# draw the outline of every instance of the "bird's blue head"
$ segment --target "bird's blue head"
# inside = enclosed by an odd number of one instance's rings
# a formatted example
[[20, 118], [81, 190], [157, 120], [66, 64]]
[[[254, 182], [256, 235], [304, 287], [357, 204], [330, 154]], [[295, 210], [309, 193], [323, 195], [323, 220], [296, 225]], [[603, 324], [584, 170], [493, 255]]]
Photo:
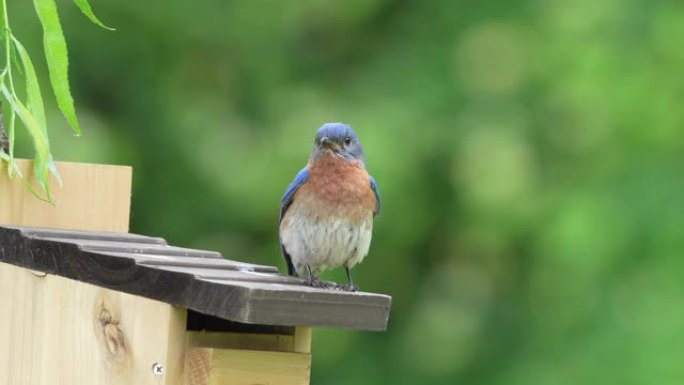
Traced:
[[315, 139], [313, 152], [310, 159], [314, 160], [324, 155], [332, 153], [345, 159], [350, 161], [359, 160], [365, 164], [365, 156], [361, 145], [356, 134], [349, 125], [341, 123], [327, 123], [318, 129]]

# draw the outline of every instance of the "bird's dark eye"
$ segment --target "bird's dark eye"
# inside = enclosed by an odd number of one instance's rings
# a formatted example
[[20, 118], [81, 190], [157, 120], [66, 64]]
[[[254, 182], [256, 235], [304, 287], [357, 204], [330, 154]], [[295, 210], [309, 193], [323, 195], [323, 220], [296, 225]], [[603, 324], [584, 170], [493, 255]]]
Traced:
[[346, 137], [344, 140], [344, 144], [346, 145], [350, 145], [352, 141], [353, 140], [349, 137]]

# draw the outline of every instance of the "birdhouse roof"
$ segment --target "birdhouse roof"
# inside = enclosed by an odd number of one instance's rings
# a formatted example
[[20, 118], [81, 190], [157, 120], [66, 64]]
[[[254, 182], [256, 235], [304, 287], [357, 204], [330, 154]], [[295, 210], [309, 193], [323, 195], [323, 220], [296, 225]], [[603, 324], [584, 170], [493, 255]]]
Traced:
[[165, 239], [127, 233], [82, 231], [2, 226], [0, 230], [0, 262], [6, 263], [156, 300], [189, 309], [195, 312], [229, 321], [249, 324], [295, 326], [319, 326], [366, 330], [386, 330], [391, 300], [390, 296], [368, 293], [352, 293], [306, 287], [299, 278], [279, 275], [276, 267], [239, 262], [226, 259], [218, 252], [184, 248], [168, 245]]

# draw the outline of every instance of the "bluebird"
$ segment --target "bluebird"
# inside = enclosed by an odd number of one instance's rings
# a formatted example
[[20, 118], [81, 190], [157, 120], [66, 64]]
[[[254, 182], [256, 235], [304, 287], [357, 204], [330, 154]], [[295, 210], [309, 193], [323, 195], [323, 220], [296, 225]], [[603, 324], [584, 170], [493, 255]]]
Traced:
[[343, 266], [346, 272], [348, 284], [333, 286], [346, 291], [358, 291], [352, 280], [350, 270], [364, 259], [370, 247], [374, 217], [380, 212], [380, 197], [375, 179], [366, 171], [364, 152], [357, 136], [350, 126], [342, 123], [327, 123], [318, 129], [315, 138], [314, 147], [307, 164], [296, 176], [287, 188], [281, 202], [279, 225], [281, 252], [286, 262], [289, 275], [303, 277], [307, 286], [326, 288], [332, 287], [329, 283], [321, 281], [318, 277], [324, 270]]

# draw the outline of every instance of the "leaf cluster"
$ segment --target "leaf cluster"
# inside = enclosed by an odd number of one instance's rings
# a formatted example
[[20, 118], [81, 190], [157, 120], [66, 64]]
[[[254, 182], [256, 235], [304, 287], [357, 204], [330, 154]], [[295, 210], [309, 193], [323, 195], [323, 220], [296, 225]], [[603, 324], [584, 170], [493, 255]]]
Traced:
[[[14, 150], [15, 130], [17, 116], [20, 123], [28, 132], [35, 150], [33, 175], [44, 193], [36, 192], [25, 179], [24, 184], [40, 199], [52, 202], [49, 180], [50, 172], [61, 185], [61, 179], [54, 163], [50, 149], [43, 97], [31, 56], [11, 30], [7, 8], [7, 0], [0, 0], [1, 7], [0, 24], [1, 29], [0, 40], [4, 54], [4, 66], [0, 71], [0, 99], [5, 107], [4, 113], [9, 145], [8, 152], [0, 151], [0, 158], [8, 163], [7, 171], [10, 178], [23, 177], [16, 166]], [[43, 41], [45, 56], [49, 72], [49, 78], [58, 106], [77, 136], [81, 134], [81, 127], [75, 112], [74, 102], [70, 89], [68, 75], [68, 56], [67, 45], [61, 25], [55, 0], [33, 0], [35, 9], [43, 31]], [[94, 14], [87, 0], [73, 0], [79, 8], [95, 25], [108, 29]], [[14, 74], [15, 69], [25, 77], [26, 97], [23, 101], [15, 87]]]

